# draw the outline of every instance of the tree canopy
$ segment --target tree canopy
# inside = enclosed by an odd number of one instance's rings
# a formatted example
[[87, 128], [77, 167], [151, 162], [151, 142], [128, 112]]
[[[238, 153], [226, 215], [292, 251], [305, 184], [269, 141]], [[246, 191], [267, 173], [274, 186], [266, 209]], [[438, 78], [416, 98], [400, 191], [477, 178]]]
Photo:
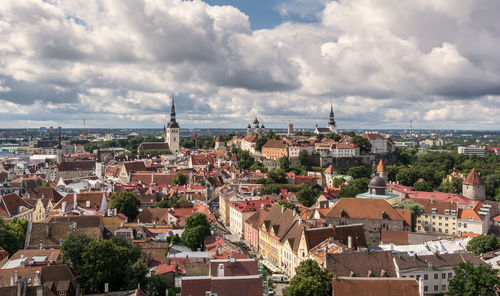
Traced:
[[411, 210], [412, 227], [412, 231], [415, 231], [416, 221], [417, 221], [417, 217], [424, 213], [425, 209], [424, 206], [420, 205], [412, 200], [408, 199], [395, 205], [394, 208], [403, 209], [407, 209]]
[[174, 185], [182, 186], [187, 184], [187, 179], [188, 179], [186, 175], [182, 173], [178, 172], [180, 173], [177, 173], [173, 180]]
[[490, 295], [498, 295], [498, 290], [500, 282], [498, 275], [498, 271], [494, 269], [488, 264], [480, 264], [478, 267], [469, 262], [462, 262], [454, 268], [455, 274], [449, 281], [449, 289], [448, 294], [451, 295], [479, 296]]
[[11, 256], [19, 250], [24, 248], [26, 234], [28, 222], [27, 220], [16, 218], [11, 219], [13, 220], [7, 221], [0, 219], [0, 246], [8, 252]]
[[184, 231], [182, 234], [182, 244], [190, 248], [194, 251], [203, 246], [203, 243], [206, 236], [210, 235], [210, 225], [205, 214], [200, 213], [196, 213], [196, 214], [189, 216], [186, 220]]
[[471, 252], [475, 254], [477, 256], [484, 253], [495, 250], [499, 248], [500, 248], [500, 242], [498, 238], [494, 235], [481, 235], [483, 236], [478, 236], [471, 239], [468, 243], [466, 249]]
[[279, 184], [287, 183], [287, 181], [285, 171], [284, 171], [281, 169], [273, 169], [269, 171], [266, 176], [266, 180], [268, 184], [274, 183]]
[[307, 259], [299, 264], [296, 270], [296, 275], [291, 279], [289, 287], [285, 290], [284, 295], [287, 296], [322, 296], [331, 295], [332, 277], [333, 277], [332, 273], [325, 269], [322, 269], [317, 262], [311, 259]]
[[116, 208], [118, 212], [123, 214], [128, 217], [128, 221], [134, 221], [137, 216], [139, 212], [140, 201], [134, 193], [130, 192], [120, 192], [122, 193], [117, 193], [111, 196], [111, 208]]
[[352, 177], [353, 179], [362, 178], [370, 178], [372, 174], [372, 170], [373, 169], [362, 166], [356, 166], [348, 169], [347, 174], [348, 175]]
[[85, 234], [81, 233], [71, 233], [63, 242], [61, 247], [61, 251], [63, 255], [63, 261], [70, 261], [70, 266], [75, 270], [80, 270], [81, 266], [83, 265], [83, 261], [82, 256], [87, 247], [89, 243], [93, 241], [91, 237]]
[[356, 145], [360, 148], [360, 152], [363, 153], [368, 153], [371, 151], [372, 147], [372, 146], [369, 140], [358, 135], [355, 136], [351, 138], [351, 143], [355, 144]]
[[296, 196], [297, 196], [298, 201], [302, 203], [304, 206], [309, 207], [315, 204], [318, 198], [321, 193], [322, 192], [317, 189], [313, 188], [309, 186], [306, 187], [298, 191]]

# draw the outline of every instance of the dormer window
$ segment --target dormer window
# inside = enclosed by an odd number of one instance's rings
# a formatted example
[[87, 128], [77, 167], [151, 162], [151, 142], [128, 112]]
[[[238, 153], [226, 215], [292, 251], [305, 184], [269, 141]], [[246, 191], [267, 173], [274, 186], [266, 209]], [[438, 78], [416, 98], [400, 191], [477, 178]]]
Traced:
[[432, 208], [432, 212], [433, 214], [437, 213], [437, 208]]
[[381, 215], [381, 219], [389, 219], [389, 216], [384, 210]]
[[346, 211], [345, 210], [341, 210], [340, 214], [341, 218], [348, 218], [348, 215]]

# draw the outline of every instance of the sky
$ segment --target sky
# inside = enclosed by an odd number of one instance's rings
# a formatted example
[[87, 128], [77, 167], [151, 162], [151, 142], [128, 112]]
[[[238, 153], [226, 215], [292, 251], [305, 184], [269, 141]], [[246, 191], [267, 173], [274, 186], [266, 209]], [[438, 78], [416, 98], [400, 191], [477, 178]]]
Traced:
[[0, 128], [34, 128], [42, 126], [82, 127], [84, 117], [88, 127], [128, 127], [161, 128], [169, 119], [171, 96], [175, 97], [177, 118], [181, 128], [243, 128], [257, 116], [266, 127], [285, 128], [289, 121], [297, 127], [326, 126], [331, 104], [334, 109], [338, 129], [407, 128], [411, 119], [414, 129], [500, 129], [500, 4], [498, 0], [337, 0], [211, 0], [203, 1], [157, 0], [2, 0], [0, 4]]

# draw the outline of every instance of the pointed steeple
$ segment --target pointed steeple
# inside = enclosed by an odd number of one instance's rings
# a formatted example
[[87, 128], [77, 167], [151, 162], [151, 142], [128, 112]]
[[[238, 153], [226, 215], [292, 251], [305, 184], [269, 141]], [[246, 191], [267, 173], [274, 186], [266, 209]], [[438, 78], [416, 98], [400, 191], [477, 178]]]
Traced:
[[328, 125], [333, 126], [337, 125], [336, 124], [334, 119], [333, 104], [331, 104], [331, 108]]
[[179, 128], [179, 126], [177, 122], [176, 121], [175, 103], [175, 100], [173, 94], [172, 96], [172, 102], [170, 116], [170, 122], [168, 123], [168, 127], [171, 128]]

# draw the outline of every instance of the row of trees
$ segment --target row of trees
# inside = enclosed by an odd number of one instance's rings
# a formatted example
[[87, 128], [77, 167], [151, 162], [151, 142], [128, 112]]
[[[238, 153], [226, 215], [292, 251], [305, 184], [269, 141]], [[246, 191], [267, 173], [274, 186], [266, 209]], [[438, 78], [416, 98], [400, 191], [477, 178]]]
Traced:
[[144, 137], [138, 136], [140, 137], [130, 137], [126, 139], [117, 139], [106, 141], [90, 142], [84, 145], [85, 151], [91, 152], [99, 148], [97, 147], [103, 148], [120, 147], [128, 150], [134, 153], [142, 142], [164, 142], [164, 137], [157, 138], [159, 137], [151, 136]]
[[27, 229], [28, 221], [23, 219], [13, 218], [12, 220], [8, 221], [0, 219], [0, 247], [7, 251], [11, 256], [19, 250], [24, 248], [26, 233]]

